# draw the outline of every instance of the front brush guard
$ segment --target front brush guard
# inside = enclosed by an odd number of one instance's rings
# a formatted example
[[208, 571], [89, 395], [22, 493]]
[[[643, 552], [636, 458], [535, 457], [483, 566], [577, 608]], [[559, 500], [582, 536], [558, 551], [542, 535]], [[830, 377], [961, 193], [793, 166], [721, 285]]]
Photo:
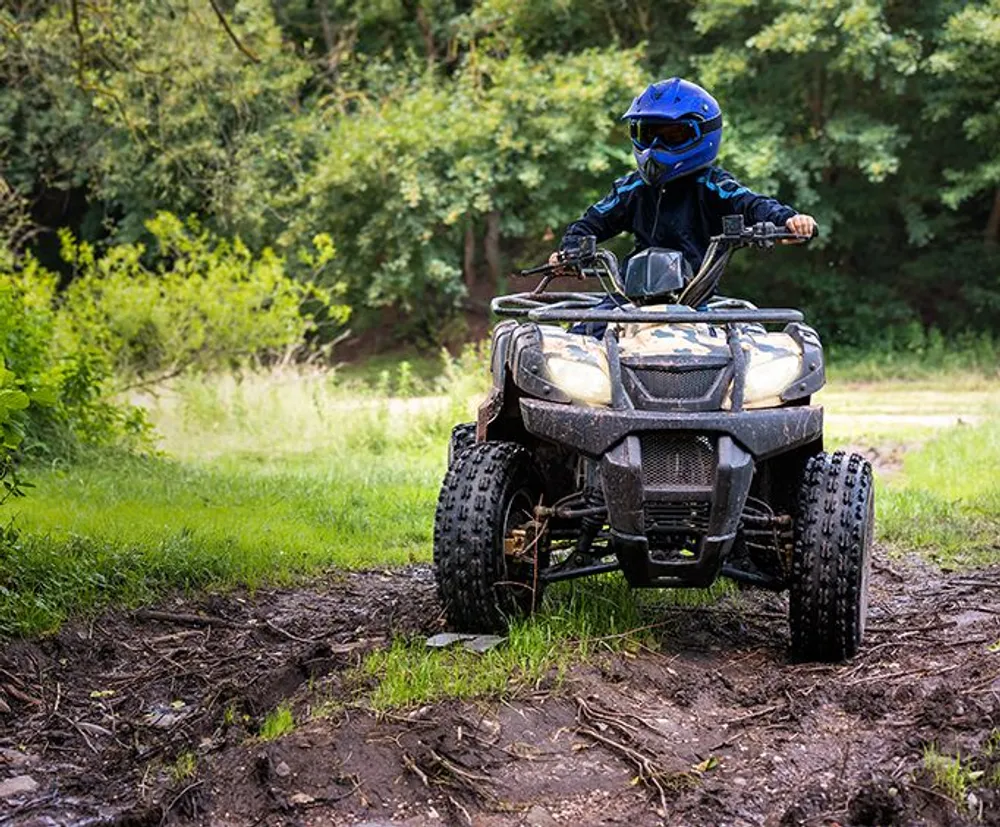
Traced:
[[[537, 437], [575, 449], [600, 460], [612, 546], [631, 585], [659, 587], [707, 587], [717, 578], [738, 531], [740, 518], [752, 482], [755, 463], [822, 438], [823, 408], [809, 406], [736, 412], [669, 412], [589, 408], [522, 398], [520, 405], [525, 428]], [[642, 450], [638, 434], [651, 432], [680, 432], [711, 437], [715, 442], [716, 465], [711, 486], [677, 486], [665, 489], [648, 486], [644, 481]], [[707, 530], [701, 536], [697, 555], [690, 559], [658, 560], [650, 555], [643, 508], [650, 502], [688, 502], [693, 500], [710, 502]]]

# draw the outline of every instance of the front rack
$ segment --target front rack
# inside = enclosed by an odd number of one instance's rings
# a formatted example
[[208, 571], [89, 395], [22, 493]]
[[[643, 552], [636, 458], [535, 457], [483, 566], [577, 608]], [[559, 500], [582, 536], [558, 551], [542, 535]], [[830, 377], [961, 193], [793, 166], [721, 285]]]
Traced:
[[595, 292], [538, 293], [524, 292], [497, 297], [491, 303], [491, 310], [498, 316], [528, 320], [534, 322], [685, 324], [697, 323], [716, 324], [748, 323], [767, 324], [785, 324], [805, 321], [801, 311], [786, 308], [698, 310], [682, 305], [675, 305], [676, 309], [658, 310], [645, 310], [635, 307], [596, 308], [608, 295]]

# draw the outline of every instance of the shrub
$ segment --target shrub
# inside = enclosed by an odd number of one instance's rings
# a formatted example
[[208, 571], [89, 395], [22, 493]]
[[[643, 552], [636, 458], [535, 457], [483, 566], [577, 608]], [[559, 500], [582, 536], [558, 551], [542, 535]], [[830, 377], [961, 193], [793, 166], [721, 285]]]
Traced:
[[[305, 299], [322, 307], [324, 317], [343, 324], [350, 311], [329, 298], [337, 291], [322, 291], [286, 276], [284, 260], [267, 249], [255, 256], [238, 240], [226, 241], [163, 212], [146, 224], [154, 240], [154, 250], [139, 244], [117, 244], [102, 251], [62, 231], [62, 255], [75, 271], [68, 289], [59, 292], [57, 278], [29, 254], [18, 260], [6, 255], [0, 262], [0, 461], [16, 449], [30, 456], [71, 457], [80, 446], [141, 442], [148, 431], [142, 413], [123, 398], [123, 391], [138, 383], [150, 384], [191, 368], [209, 369], [230, 364], [262, 352], [301, 345], [313, 322], [300, 310]], [[314, 238], [314, 251], [302, 255], [318, 269], [335, 253], [327, 237]]]

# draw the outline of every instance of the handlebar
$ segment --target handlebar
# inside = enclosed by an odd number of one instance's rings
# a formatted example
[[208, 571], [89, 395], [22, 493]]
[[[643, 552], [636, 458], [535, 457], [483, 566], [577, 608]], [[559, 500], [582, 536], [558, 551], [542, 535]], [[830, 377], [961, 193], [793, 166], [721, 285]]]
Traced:
[[[681, 294], [681, 303], [697, 306], [715, 291], [729, 257], [733, 250], [743, 247], [773, 248], [777, 243], [806, 243], [816, 236], [816, 230], [808, 237], [789, 231], [770, 222], [759, 222], [747, 227], [742, 215], [731, 215], [722, 218], [722, 233], [711, 237], [709, 247], [698, 273]], [[567, 247], [559, 252], [556, 261], [517, 271], [514, 275], [520, 277], [543, 276], [532, 294], [541, 294], [552, 280], [561, 276], [574, 276], [580, 280], [589, 275], [610, 276], [617, 285], [619, 276], [618, 260], [610, 251], [597, 248], [595, 236], [578, 236], [567, 240]]]
[[816, 230], [810, 236], [805, 236], [789, 231], [770, 222], [759, 222], [747, 227], [741, 215], [723, 217], [723, 234], [711, 237], [710, 241], [715, 243], [733, 248], [752, 246], [764, 248], [772, 248], [776, 242], [787, 241], [798, 243], [806, 243], [816, 236]]

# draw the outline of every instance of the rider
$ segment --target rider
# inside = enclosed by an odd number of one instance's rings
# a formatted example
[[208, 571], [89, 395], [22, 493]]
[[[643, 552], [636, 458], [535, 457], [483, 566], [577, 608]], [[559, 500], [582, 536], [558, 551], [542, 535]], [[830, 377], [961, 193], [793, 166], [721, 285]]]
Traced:
[[[741, 185], [730, 173], [713, 164], [719, 151], [722, 135], [722, 113], [718, 102], [699, 85], [674, 77], [651, 85], [636, 99], [621, 120], [628, 120], [637, 170], [615, 181], [610, 192], [567, 228], [561, 247], [566, 248], [568, 239], [575, 236], [595, 236], [599, 243], [628, 230], [635, 236], [633, 254], [649, 247], [664, 247], [680, 251], [694, 272], [698, 270], [712, 236], [722, 233], [722, 216], [741, 213], [748, 223], [768, 221], [803, 236], [813, 235], [817, 226], [815, 219]], [[555, 251], [548, 261], [557, 265], [561, 254]]]

